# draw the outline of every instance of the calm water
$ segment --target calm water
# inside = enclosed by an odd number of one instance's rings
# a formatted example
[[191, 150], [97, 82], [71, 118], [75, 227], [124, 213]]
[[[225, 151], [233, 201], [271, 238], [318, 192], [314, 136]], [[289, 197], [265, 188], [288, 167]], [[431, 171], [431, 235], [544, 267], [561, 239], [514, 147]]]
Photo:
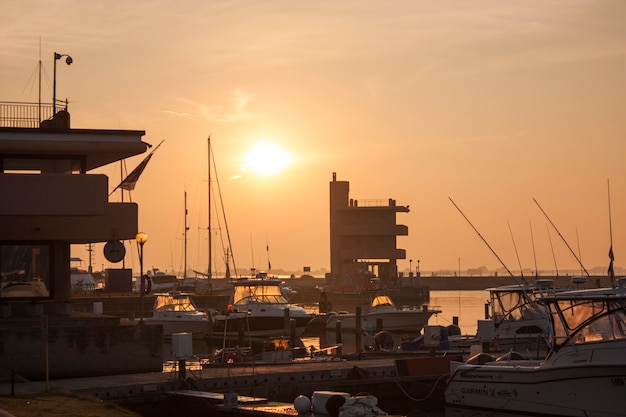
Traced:
[[[477, 320], [484, 319], [484, 306], [488, 299], [488, 292], [483, 290], [475, 290], [467, 291], [456, 290], [452, 291], [431, 291], [429, 306], [440, 309], [443, 312], [431, 317], [428, 324], [446, 326], [453, 323], [455, 317], [458, 317], [458, 323], [461, 330], [462, 334], [475, 334], [477, 329]], [[305, 346], [313, 345], [317, 348], [321, 345], [325, 346], [333, 345], [335, 341], [335, 333], [329, 332], [324, 340], [321, 341], [317, 338], [308, 338], [304, 340]], [[194, 340], [193, 345], [193, 354], [206, 355], [211, 351], [204, 341]], [[344, 353], [355, 351], [354, 340], [354, 335], [344, 333], [343, 339]], [[164, 344], [164, 353], [167, 357], [171, 349], [171, 344]], [[373, 343], [373, 339], [368, 341], [364, 336], [361, 343], [368, 344]], [[396, 340], [398, 345], [401, 340]]]
[[440, 308], [443, 312], [430, 318], [429, 324], [446, 326], [453, 323], [454, 317], [458, 317], [458, 323], [461, 330], [462, 334], [475, 334], [477, 329], [477, 320], [484, 319], [485, 313], [485, 305], [489, 299], [489, 295], [488, 291], [482, 290], [454, 290], [450, 291], [431, 291], [429, 306]]

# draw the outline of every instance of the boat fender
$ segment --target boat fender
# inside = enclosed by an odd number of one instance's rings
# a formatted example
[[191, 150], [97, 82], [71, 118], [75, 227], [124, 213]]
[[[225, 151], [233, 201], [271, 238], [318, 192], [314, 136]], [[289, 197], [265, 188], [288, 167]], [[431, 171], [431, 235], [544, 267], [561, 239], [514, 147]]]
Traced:
[[326, 414], [337, 417], [339, 409], [350, 396], [350, 394], [344, 392], [326, 391], [314, 391], [311, 400], [313, 413]]
[[151, 290], [152, 284], [150, 276], [146, 275], [144, 275], [145, 284], [144, 291], [145, 294], [149, 294]]

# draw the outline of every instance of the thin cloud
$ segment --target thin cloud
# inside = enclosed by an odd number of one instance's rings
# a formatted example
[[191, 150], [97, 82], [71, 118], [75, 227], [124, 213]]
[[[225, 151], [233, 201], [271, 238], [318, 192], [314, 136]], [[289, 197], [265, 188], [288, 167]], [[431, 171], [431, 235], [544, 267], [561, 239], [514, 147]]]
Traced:
[[183, 112], [179, 112], [168, 110], [162, 110], [163, 113], [171, 114], [176, 116], [185, 117], [191, 116], [191, 113]]

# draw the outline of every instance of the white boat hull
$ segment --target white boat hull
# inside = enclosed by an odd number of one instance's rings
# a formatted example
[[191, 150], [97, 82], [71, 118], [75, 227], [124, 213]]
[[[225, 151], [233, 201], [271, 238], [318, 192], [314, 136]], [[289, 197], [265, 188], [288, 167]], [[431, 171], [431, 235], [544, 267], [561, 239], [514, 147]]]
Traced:
[[[393, 333], [403, 332], [414, 333], [418, 334], [428, 322], [433, 313], [420, 310], [399, 310], [395, 311], [376, 313], [367, 313], [362, 315], [362, 328], [376, 329], [377, 323], [380, 319], [382, 323], [382, 329]], [[355, 330], [356, 320], [356, 315], [351, 313], [349, 314], [339, 314], [329, 317], [327, 324], [327, 330], [332, 330], [336, 329], [337, 323], [341, 321], [341, 326], [342, 330], [351, 331]]]
[[445, 392], [446, 405], [526, 413], [534, 413], [561, 416], [613, 417], [626, 415], [626, 362], [617, 363], [602, 359], [622, 355], [626, 348], [626, 340], [619, 347], [603, 348], [600, 342], [595, 349], [578, 349], [561, 356], [557, 361], [546, 363], [524, 361], [496, 362], [480, 366], [461, 364], [454, 370]]

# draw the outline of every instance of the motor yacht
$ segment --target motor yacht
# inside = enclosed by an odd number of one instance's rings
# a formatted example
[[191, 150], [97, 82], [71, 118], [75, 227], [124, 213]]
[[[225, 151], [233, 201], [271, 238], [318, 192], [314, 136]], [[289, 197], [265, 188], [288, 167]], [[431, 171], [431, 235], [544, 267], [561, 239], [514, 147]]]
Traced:
[[451, 364], [451, 375], [445, 390], [445, 401], [448, 406], [480, 408], [499, 411], [562, 416], [621, 416], [626, 415], [626, 335], [626, 289], [621, 286], [616, 288], [559, 291], [539, 298], [537, 302], [545, 306], [550, 324], [549, 340], [550, 350], [545, 360], [502, 360], [481, 364]]

